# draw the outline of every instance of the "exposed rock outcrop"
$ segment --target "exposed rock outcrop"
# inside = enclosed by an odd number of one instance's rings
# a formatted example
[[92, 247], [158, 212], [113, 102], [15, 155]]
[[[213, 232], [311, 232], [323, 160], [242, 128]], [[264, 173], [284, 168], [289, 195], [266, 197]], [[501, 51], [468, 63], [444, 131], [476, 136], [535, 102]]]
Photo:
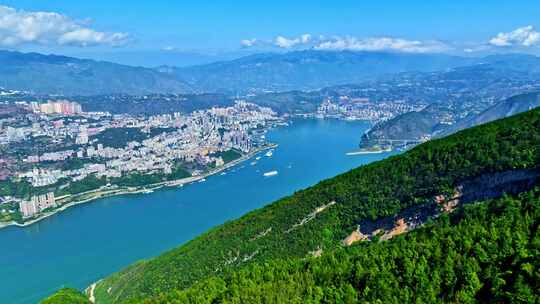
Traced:
[[360, 231], [360, 227], [358, 226], [359, 227], [355, 230], [341, 242], [345, 246], [350, 246], [355, 243], [361, 241], [368, 240], [369, 238], [368, 236], [361, 233]]

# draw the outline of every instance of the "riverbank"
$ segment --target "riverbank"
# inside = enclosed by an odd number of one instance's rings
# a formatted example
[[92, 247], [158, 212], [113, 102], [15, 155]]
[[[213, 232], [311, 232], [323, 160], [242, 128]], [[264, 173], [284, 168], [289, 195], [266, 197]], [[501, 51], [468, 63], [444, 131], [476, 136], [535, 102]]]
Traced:
[[[74, 201], [65, 202], [59, 208], [40, 214], [38, 217], [23, 223], [19, 223], [14, 221], [10, 222], [0, 222], [0, 229], [5, 228], [10, 226], [25, 227], [29, 226], [74, 206], [94, 201], [98, 199], [122, 195], [148, 193], [162, 188], [173, 187], [179, 187], [199, 181], [235, 166], [247, 160], [264, 151], [276, 148], [278, 144], [269, 144], [246, 154], [220, 167], [212, 169], [207, 172], [200, 175], [185, 178], [171, 181], [167, 181], [138, 187], [114, 188], [104, 188], [96, 189], [73, 195], [66, 198], [75, 197]], [[83, 199], [76, 200], [77, 198], [85, 197]]]
[[347, 152], [346, 155], [349, 156], [361, 155], [372, 154], [378, 154], [390, 152], [394, 151], [391, 149], [393, 148], [387, 148], [385, 149], [362, 149], [357, 151]]
[[[216, 226], [239, 217], [251, 211], [323, 180], [364, 164], [384, 158], [386, 154], [346, 157], [345, 153], [357, 149], [358, 134], [368, 127], [366, 123], [331, 120], [309, 120], [297, 119], [290, 126], [271, 129], [266, 135], [267, 141], [280, 144], [271, 157], [264, 157], [267, 150], [233, 167], [207, 178], [205, 182], [196, 182], [188, 186], [162, 189], [149, 194], [125, 195], [102, 199], [71, 209], [26, 228], [12, 227], [0, 230], [0, 241], [4, 258], [0, 260], [0, 281], [0, 303], [34, 304], [64, 286], [71, 286], [82, 291], [93, 283], [137, 261], [148, 259], [185, 243]], [[281, 174], [272, 178], [264, 178], [262, 173], [277, 169]], [[258, 155], [262, 157], [255, 166], [250, 165]]]

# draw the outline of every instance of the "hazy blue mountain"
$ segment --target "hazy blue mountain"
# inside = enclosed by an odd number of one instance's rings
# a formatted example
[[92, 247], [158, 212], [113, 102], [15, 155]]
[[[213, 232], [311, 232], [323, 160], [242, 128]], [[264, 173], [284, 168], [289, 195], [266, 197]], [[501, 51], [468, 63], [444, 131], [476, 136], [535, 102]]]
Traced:
[[390, 144], [389, 140], [412, 141], [416, 141], [426, 137], [443, 137], [464, 129], [472, 127], [527, 111], [536, 108], [540, 106], [540, 92], [534, 92], [516, 95], [499, 102], [476, 114], [472, 113], [466, 117], [453, 124], [445, 124], [449, 117], [455, 116], [456, 114], [453, 106], [445, 103], [437, 103], [429, 106], [421, 111], [405, 113], [394, 118], [376, 125], [362, 136], [360, 146], [365, 147]]
[[67, 54], [67, 56], [105, 61], [126, 65], [153, 68], [163, 66], [169, 66], [182, 67], [209, 64], [214, 62], [231, 60], [254, 54], [257, 51], [247, 50], [215, 52], [208, 52], [186, 51], [172, 49], [170, 50], [118, 50], [107, 52], [80, 52]]
[[517, 95], [495, 104], [484, 111], [476, 115], [472, 115], [459, 121], [445, 130], [441, 135], [446, 135], [468, 128], [493, 121], [499, 119], [507, 117], [530, 110], [535, 108], [540, 107], [540, 92], [534, 92], [525, 94]]
[[36, 53], [25, 53], [6, 51], [0, 51], [0, 86], [11, 89], [23, 90], [41, 94], [78, 95], [91, 95], [113, 93], [142, 94], [157, 92], [165, 92], [180, 93], [193, 91], [189, 85], [169, 75], [158, 72], [152, 69], [128, 66], [107, 62], [52, 55], [44, 55]]
[[[316, 90], [326, 87], [390, 78], [399, 73], [409, 73], [444, 71], [452, 71], [452, 76], [459, 80], [467, 78], [467, 74], [480, 71], [488, 77], [506, 77], [511, 80], [515, 78], [515, 73], [540, 75], [540, 58], [528, 55], [500, 55], [481, 58], [467, 58], [438, 54], [412, 54], [376, 52], [326, 51], [305, 50], [286, 53], [269, 53], [250, 55], [238, 59], [188, 67], [163, 66], [156, 68], [135, 67], [108, 62], [53, 55], [0, 51], [0, 87], [28, 91], [40, 94], [77, 95], [123, 94], [138, 95], [156, 93], [221, 93], [231, 95], [237, 94]], [[482, 78], [476, 77], [483, 86]], [[455, 86], [463, 85], [456, 81]]]
[[496, 66], [502, 69], [506, 69], [518, 71], [526, 71], [532, 73], [540, 73], [540, 57], [532, 55], [524, 54], [501, 54], [497, 55], [491, 55], [478, 60], [479, 63], [488, 63], [494, 66]]
[[423, 137], [438, 131], [445, 127], [441, 122], [446, 117], [450, 114], [450, 110], [446, 105], [437, 103], [429, 106], [421, 111], [405, 113], [387, 121], [377, 124], [365, 134], [362, 136], [360, 145], [363, 147], [385, 144], [390, 140], [410, 141], [413, 142], [419, 140]]
[[[296, 114], [314, 112], [324, 99], [330, 99], [336, 102], [341, 96], [347, 96], [351, 98], [368, 98], [372, 104], [397, 100], [412, 104], [426, 104], [440, 103], [449, 107], [455, 114], [450, 121], [457, 121], [472, 112], [477, 114], [496, 102], [527, 91], [534, 91], [536, 87], [540, 88], [540, 73], [534, 71], [540, 66], [540, 60], [533, 56], [521, 56], [532, 62], [527, 66], [511, 65], [506, 62], [507, 58], [511, 62], [516, 56], [493, 56], [477, 59], [479, 63], [439, 71], [425, 72], [406, 72], [382, 76], [376, 80], [326, 87], [320, 90], [306, 91], [297, 90], [255, 94], [247, 97], [249, 101], [269, 107], [280, 113]], [[423, 113], [430, 117], [432, 113]]]
[[215, 92], [238, 92], [245, 93], [254, 92], [298, 90], [312, 90], [334, 85], [359, 82], [378, 77], [383, 75], [409, 71], [436, 71], [477, 62], [477, 59], [465, 58], [446, 55], [428, 54], [405, 54], [376, 52], [326, 51], [305, 50], [279, 54], [259, 54], [248, 56], [234, 60], [183, 68], [163, 67], [158, 70], [175, 76], [202, 91]]

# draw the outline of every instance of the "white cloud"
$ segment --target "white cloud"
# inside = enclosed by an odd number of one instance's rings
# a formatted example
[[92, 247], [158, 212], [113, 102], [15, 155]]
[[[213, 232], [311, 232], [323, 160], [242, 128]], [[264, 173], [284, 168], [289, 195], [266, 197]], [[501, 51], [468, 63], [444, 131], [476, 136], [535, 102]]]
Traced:
[[468, 44], [463, 44], [460, 46], [464, 49], [462, 51], [469, 54], [476, 53], [489, 52], [493, 50], [493, 46], [492, 46], [488, 44], [476, 44], [466, 43]]
[[257, 45], [261, 45], [272, 46], [286, 49], [297, 48], [312, 48], [320, 50], [343, 50], [366, 51], [396, 51], [414, 53], [432, 53], [450, 51], [452, 47], [440, 41], [427, 41], [409, 40], [398, 38], [392, 38], [384, 37], [360, 39], [355, 37], [342, 37], [338, 36], [332, 37], [327, 37], [322, 35], [316, 36], [309, 34], [305, 34], [297, 37], [287, 37], [279, 35], [271, 41], [259, 40], [254, 39], [244, 40], [241, 43], [243, 47], [249, 47]]
[[314, 48], [321, 50], [343, 50], [366, 51], [395, 51], [413, 53], [432, 53], [448, 51], [450, 47], [444, 43], [439, 41], [428, 41], [410, 40], [399, 38], [394, 38], [384, 37], [360, 39], [353, 37], [335, 37], [321, 42]]
[[301, 43], [306, 44], [310, 42], [312, 38], [313, 37], [309, 34], [305, 34], [300, 37]]
[[240, 41], [241, 45], [241, 46], [247, 48], [247, 47], [251, 47], [256, 45], [258, 41], [257, 39], [245, 39]]
[[540, 32], [537, 32], [532, 25], [522, 27], [510, 32], [502, 32], [495, 36], [488, 42], [492, 45], [501, 47], [520, 46], [528, 47], [538, 45], [540, 44]]
[[281, 36], [279, 36], [275, 38], [275, 45], [282, 48], [290, 48], [300, 43], [300, 39], [298, 38], [291, 39]]
[[277, 36], [275, 39], [274, 44], [279, 47], [282, 48], [291, 48], [300, 45], [305, 45], [310, 43], [313, 37], [309, 34], [304, 34], [300, 36], [295, 38], [287, 38], [283, 36]]
[[67, 16], [52, 12], [29, 12], [5, 6], [0, 6], [0, 46], [5, 46], [10, 47], [25, 44], [54, 45], [60, 45], [79, 46], [84, 47], [98, 45], [106, 45], [117, 46], [125, 44], [129, 41], [129, 35], [125, 33], [115, 33], [101, 32], [88, 27], [88, 21], [77, 21]]

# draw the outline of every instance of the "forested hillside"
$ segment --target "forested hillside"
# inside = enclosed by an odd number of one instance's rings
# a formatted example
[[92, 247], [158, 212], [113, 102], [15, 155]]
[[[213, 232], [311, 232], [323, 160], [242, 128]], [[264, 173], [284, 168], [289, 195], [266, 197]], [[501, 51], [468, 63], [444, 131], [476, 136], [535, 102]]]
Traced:
[[87, 299], [87, 297], [75, 289], [67, 288], [63, 288], [53, 295], [42, 301], [41, 304], [88, 304], [92, 303]]
[[517, 197], [508, 197], [467, 206], [449, 215], [445, 214], [434, 222], [414, 231], [386, 242], [365, 242], [351, 248], [339, 249], [318, 257], [303, 259], [280, 259], [250, 266], [223, 276], [209, 278], [184, 291], [179, 290], [141, 301], [146, 304], [169, 303], [388, 303], [430, 303], [441, 302], [468, 303], [472, 302], [525, 303], [536, 303], [540, 295], [540, 187]]
[[[277, 267], [282, 263], [291, 264], [291, 277], [304, 261], [295, 259], [323, 255], [322, 261], [336, 255], [348, 254], [340, 251], [344, 243], [349, 245], [363, 239], [386, 239], [429, 222], [431, 218], [470, 202], [499, 197], [505, 192], [513, 194], [534, 188], [540, 181], [540, 110], [537, 109], [512, 117], [459, 132], [449, 137], [428, 142], [400, 155], [355, 169], [284, 198], [261, 209], [251, 212], [239, 219], [219, 226], [180, 247], [148, 261], [142, 261], [99, 282], [95, 290], [96, 303], [117, 303], [140, 300], [191, 287], [195, 283], [258, 263], [264, 268], [266, 262], [280, 258]], [[375, 273], [358, 278], [374, 293], [364, 291], [360, 294], [348, 289], [349, 296], [372, 298], [377, 296], [371, 281], [379, 275]], [[205, 292], [207, 296], [221, 296], [221, 291], [212, 289]], [[425, 245], [420, 242], [410, 244], [410, 253]], [[227, 288], [216, 279], [217, 285], [227, 299]], [[345, 283], [349, 278], [339, 278], [340, 272], [328, 274]], [[318, 283], [313, 283], [313, 297], [322, 295], [317, 290]], [[280, 288], [271, 284], [272, 276], [267, 276], [269, 290]], [[466, 242], [462, 246], [473, 246], [482, 239], [476, 239], [473, 243]], [[448, 293], [448, 299], [458, 299], [457, 293]], [[447, 285], [433, 285], [434, 293]], [[382, 245], [368, 250], [390, 250]], [[448, 249], [434, 240], [433, 246], [441, 246], [443, 252]], [[395, 227], [388, 227], [388, 223], [402, 222]], [[361, 253], [354, 249], [351, 259]], [[344, 274], [351, 270], [345, 265]], [[458, 283], [448, 281], [448, 286]], [[195, 285], [196, 290], [205, 285]], [[455, 253], [467, 254], [468, 250]], [[397, 281], [408, 279], [395, 277]], [[231, 290], [233, 300], [236, 291]]]

